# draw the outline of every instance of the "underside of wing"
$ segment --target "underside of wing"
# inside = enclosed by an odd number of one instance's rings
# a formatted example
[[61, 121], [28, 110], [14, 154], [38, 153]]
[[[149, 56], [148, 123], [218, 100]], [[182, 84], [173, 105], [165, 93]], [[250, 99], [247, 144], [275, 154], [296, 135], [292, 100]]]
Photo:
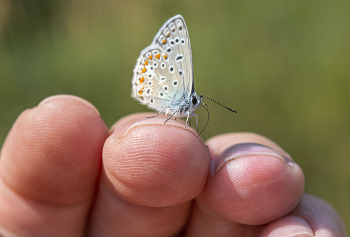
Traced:
[[164, 49], [170, 56], [175, 62], [175, 64], [179, 71], [182, 75], [180, 76], [183, 78], [185, 87], [184, 89], [184, 93], [186, 97], [193, 93], [194, 89], [193, 71], [192, 60], [192, 54], [189, 35], [184, 19], [181, 15], [176, 15], [168, 20], [160, 29], [154, 38], [152, 44], [154, 45], [158, 45]]
[[146, 105], [150, 108], [166, 114], [171, 114], [179, 110], [184, 110], [188, 105], [188, 100], [194, 91], [191, 47], [189, 37], [186, 25], [182, 16], [178, 15], [169, 19], [160, 29], [153, 40], [152, 44], [144, 49], [141, 53], [136, 63], [134, 70], [134, 74], [132, 82], [132, 96], [141, 103]]
[[175, 65], [175, 63], [163, 49], [157, 46], [151, 45], [142, 51], [141, 55], [138, 59], [134, 69], [134, 76], [132, 81], [133, 89], [132, 96], [137, 99], [141, 103], [159, 112], [163, 110], [167, 113], [175, 112], [181, 105], [184, 96], [183, 89], [185, 86], [178, 70]]

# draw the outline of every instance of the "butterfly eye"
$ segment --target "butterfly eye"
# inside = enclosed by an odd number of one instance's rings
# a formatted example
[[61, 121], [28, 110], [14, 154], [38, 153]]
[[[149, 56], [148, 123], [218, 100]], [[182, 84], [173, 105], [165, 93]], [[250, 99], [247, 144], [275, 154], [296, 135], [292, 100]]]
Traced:
[[196, 97], [194, 95], [192, 99], [192, 104], [195, 105], [196, 105], [198, 101]]

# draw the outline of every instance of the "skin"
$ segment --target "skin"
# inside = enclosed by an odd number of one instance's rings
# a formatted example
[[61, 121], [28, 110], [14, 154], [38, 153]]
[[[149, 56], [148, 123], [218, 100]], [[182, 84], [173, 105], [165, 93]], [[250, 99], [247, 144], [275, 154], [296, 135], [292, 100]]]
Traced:
[[[9, 236], [63, 236], [67, 237], [88, 236], [210, 236], [251, 237], [293, 236], [346, 237], [345, 227], [340, 216], [329, 204], [314, 196], [304, 193], [304, 176], [302, 170], [285, 151], [269, 139], [253, 133], [228, 133], [211, 138], [204, 144], [192, 128], [184, 129], [184, 124], [173, 120], [164, 125], [165, 118], [144, 119], [152, 113], [133, 114], [119, 120], [109, 131], [95, 108], [88, 102], [77, 97], [60, 95], [47, 98], [36, 107], [24, 111], [15, 122], [1, 150], [0, 169], [0, 236]], [[257, 143], [273, 148], [279, 155], [262, 155], [256, 154], [230, 159], [222, 155], [226, 149], [241, 143]]]

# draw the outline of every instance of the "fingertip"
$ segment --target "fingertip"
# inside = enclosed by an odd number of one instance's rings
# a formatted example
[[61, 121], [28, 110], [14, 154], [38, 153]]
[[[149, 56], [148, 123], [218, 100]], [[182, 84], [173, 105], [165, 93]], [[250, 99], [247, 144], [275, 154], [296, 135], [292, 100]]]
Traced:
[[51, 236], [49, 232], [59, 236], [76, 236], [83, 235], [86, 223], [86, 218], [91, 208], [96, 191], [96, 182], [100, 175], [102, 147], [108, 135], [108, 129], [92, 105], [79, 98], [72, 96], [55, 96], [45, 100], [34, 108], [25, 110], [16, 120], [3, 146], [0, 161], [0, 224], [9, 229], [0, 228], [1, 235], [6, 233], [15, 236], [24, 236], [30, 234], [37, 236]]
[[186, 136], [186, 137], [189, 135], [188, 132], [192, 133], [196, 138], [201, 140], [201, 138], [199, 137], [194, 129], [188, 126], [186, 129], [184, 124], [174, 120], [169, 120], [162, 118], [150, 118], [152, 119], [143, 120], [133, 124], [127, 128], [124, 134], [124, 136], [128, 134], [127, 133], [136, 127], [141, 126], [150, 126], [154, 125], [163, 126], [168, 126], [181, 129], [182, 130], [177, 130], [180, 134]]
[[[133, 123], [124, 121], [118, 123], [114, 126], [113, 133], [105, 143], [103, 155], [105, 171], [107, 176], [112, 183], [117, 192], [130, 201], [137, 204], [149, 206], [171, 206], [184, 203], [194, 198], [201, 192], [207, 178], [210, 157], [208, 149], [197, 136], [194, 130], [190, 128], [185, 129], [183, 124], [173, 120], [169, 120], [164, 125], [165, 119], [161, 118], [152, 118]], [[129, 121], [140, 118], [140, 114], [133, 117], [128, 117]], [[126, 127], [121, 129], [119, 125]]]
[[[106, 126], [95, 108], [88, 102], [75, 96], [59, 95], [44, 99], [39, 105], [31, 109], [25, 110], [16, 120], [5, 142], [1, 156], [1, 177], [11, 188], [34, 198], [41, 198], [45, 197], [54, 200], [63, 202], [68, 201], [62, 196], [57, 195], [58, 190], [66, 190], [67, 194], [78, 190], [73, 185], [79, 185], [81, 189], [85, 184], [90, 193], [93, 191], [95, 180], [98, 175], [101, 161], [101, 153], [103, 144], [108, 134], [108, 130]], [[86, 175], [88, 177], [82, 182], [79, 178]], [[86, 197], [86, 193], [83, 193], [81, 197]]]
[[289, 155], [271, 141], [263, 137], [256, 134], [246, 133], [239, 133], [235, 134], [227, 134], [210, 139], [207, 143], [210, 149], [211, 155], [211, 170], [215, 175], [209, 177], [207, 184], [201, 196], [208, 207], [228, 219], [242, 224], [257, 225], [267, 223], [286, 214], [296, 206], [300, 199], [304, 190], [304, 177], [301, 168], [290, 159]]
[[304, 194], [297, 207], [287, 215], [268, 224], [262, 232], [261, 237], [290, 236], [320, 236], [331, 237], [346, 236], [346, 231], [344, 223], [340, 215], [330, 204], [319, 198], [309, 194]]
[[265, 229], [261, 232], [261, 237], [276, 237], [287, 236], [294, 237], [292, 236], [309, 237], [313, 237], [314, 235], [313, 231], [309, 224], [304, 220], [299, 217], [295, 216], [288, 216], [277, 220], [267, 225]]
[[56, 107], [58, 103], [60, 103], [65, 104], [66, 102], [78, 105], [82, 105], [89, 109], [90, 109], [94, 112], [99, 116], [100, 116], [100, 114], [96, 107], [94, 106], [89, 102], [88, 101], [76, 96], [72, 95], [60, 94], [61, 95], [56, 95], [50, 96], [41, 101], [38, 105], [38, 107], [40, 107], [51, 104], [53, 103]]
[[304, 193], [301, 200], [296, 208], [291, 212], [287, 215], [294, 216], [298, 216], [304, 220], [310, 225], [316, 236], [325, 236], [329, 237], [342, 236], [346, 236], [346, 230], [344, 222], [339, 214], [330, 204], [319, 198], [310, 194]]
[[[185, 128], [185, 124], [183, 120], [180, 119], [178, 120], [169, 119], [168, 121], [169, 116], [164, 115], [160, 115], [155, 113], [144, 112], [146, 113], [138, 113], [129, 115], [124, 117], [120, 119], [112, 126], [110, 130], [110, 134], [117, 134], [118, 138], [123, 136], [131, 129], [136, 126], [145, 125], [149, 125], [154, 124], [170, 126], [177, 126], [183, 128]], [[195, 134], [197, 137], [197, 134], [193, 128], [187, 125], [186, 129], [191, 132]]]
[[110, 129], [110, 134], [117, 134], [118, 137], [122, 137], [127, 129], [133, 124], [140, 121], [141, 121], [148, 118], [146, 117], [151, 117], [157, 114], [153, 113], [146, 112], [144, 113], [137, 113], [129, 115], [126, 116], [121, 118], [113, 124], [111, 128]]

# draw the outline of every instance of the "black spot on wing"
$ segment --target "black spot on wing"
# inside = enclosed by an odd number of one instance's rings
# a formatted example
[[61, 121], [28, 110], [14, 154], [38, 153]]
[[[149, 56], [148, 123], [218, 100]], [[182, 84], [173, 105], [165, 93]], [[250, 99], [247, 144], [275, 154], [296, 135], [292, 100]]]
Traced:
[[176, 57], [176, 60], [177, 62], [182, 60], [184, 58], [182, 57], [184, 56], [180, 55]]

